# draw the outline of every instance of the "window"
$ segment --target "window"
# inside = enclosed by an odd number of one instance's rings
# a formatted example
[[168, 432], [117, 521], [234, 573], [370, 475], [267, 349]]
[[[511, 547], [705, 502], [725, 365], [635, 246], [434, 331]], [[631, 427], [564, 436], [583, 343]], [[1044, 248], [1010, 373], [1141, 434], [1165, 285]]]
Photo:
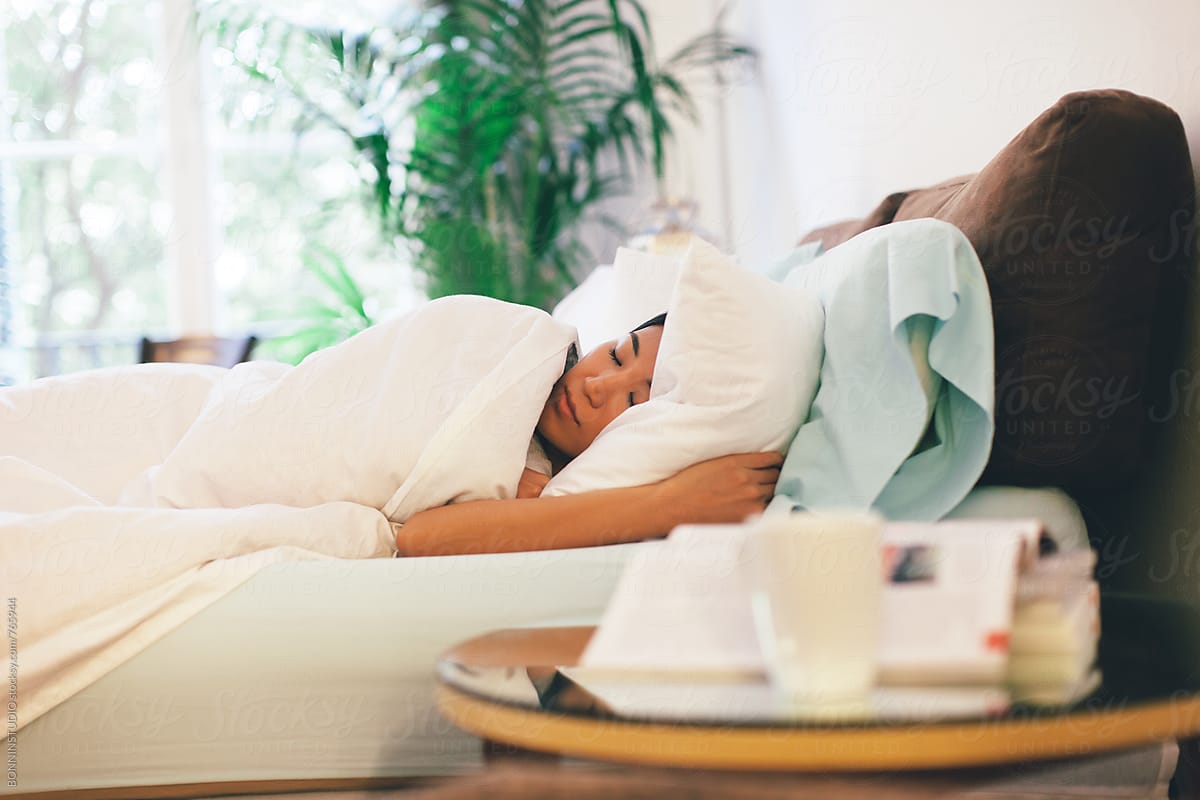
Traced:
[[[302, 267], [305, 248], [318, 244], [338, 254], [380, 310], [416, 304], [420, 298], [411, 274], [382, 244], [378, 226], [365, 205], [349, 142], [336, 132], [315, 129], [299, 137], [293, 132], [300, 111], [245, 74], [222, 47], [197, 46], [188, 0], [10, 0], [0, 8], [0, 352], [0, 385], [79, 369], [134, 362], [141, 335], [275, 333], [286, 330], [304, 295], [319, 292], [319, 282]], [[318, 60], [291, 69], [322, 69]]]

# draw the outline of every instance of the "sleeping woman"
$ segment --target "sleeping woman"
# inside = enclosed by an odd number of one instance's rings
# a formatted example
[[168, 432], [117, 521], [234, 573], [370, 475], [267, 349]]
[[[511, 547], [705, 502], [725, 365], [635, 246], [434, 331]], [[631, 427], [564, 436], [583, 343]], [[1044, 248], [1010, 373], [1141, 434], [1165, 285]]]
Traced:
[[708, 460], [687, 468], [658, 483], [542, 498], [540, 493], [551, 477], [587, 448], [610, 422], [625, 410], [649, 399], [650, 385], [667, 315], [658, 315], [617, 340], [602, 343], [565, 371], [554, 385], [538, 421], [528, 463], [521, 478], [516, 499], [479, 500], [435, 507], [412, 515], [398, 530], [396, 541], [399, 555], [442, 555], [556, 549], [631, 542], [664, 535], [678, 524], [735, 523], [763, 510], [772, 497], [783, 457], [777, 452], [736, 454]]
[[647, 401], [666, 321], [662, 315], [576, 360], [573, 329], [553, 321], [544, 312], [481, 297], [461, 296], [435, 300], [403, 316], [383, 322], [294, 366], [255, 361], [230, 370], [174, 364], [137, 365], [59, 376], [0, 390], [0, 512], [39, 513], [78, 506], [142, 509], [297, 509], [340, 503], [359, 506], [402, 524], [381, 533], [400, 555], [462, 554], [564, 548], [627, 542], [664, 535], [678, 524], [736, 522], [766, 507], [778, 479], [781, 458], [776, 452], [729, 456], [693, 465], [655, 483], [542, 497], [549, 478], [590, 447], [607, 425], [628, 408]]

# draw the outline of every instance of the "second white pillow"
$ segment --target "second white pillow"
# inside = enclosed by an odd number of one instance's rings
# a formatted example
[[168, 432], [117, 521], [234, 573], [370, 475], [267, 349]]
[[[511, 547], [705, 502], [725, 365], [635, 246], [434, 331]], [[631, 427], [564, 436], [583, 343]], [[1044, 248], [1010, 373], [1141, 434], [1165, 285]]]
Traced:
[[613, 265], [598, 265], [580, 285], [560, 301], [553, 311], [554, 319], [577, 328], [582, 352], [587, 352], [604, 342], [622, 336], [636, 326], [667, 309], [681, 266], [679, 259], [622, 247], [617, 250]]

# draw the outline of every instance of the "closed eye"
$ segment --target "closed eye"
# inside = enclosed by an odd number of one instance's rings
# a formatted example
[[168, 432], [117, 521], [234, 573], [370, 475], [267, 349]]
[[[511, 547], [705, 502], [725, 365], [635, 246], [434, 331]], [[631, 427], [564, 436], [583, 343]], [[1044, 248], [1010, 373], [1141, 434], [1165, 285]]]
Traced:
[[615, 346], [610, 348], [609, 353], [610, 357], [615, 364], [620, 367], [622, 364], [618, 358], [616, 352]]

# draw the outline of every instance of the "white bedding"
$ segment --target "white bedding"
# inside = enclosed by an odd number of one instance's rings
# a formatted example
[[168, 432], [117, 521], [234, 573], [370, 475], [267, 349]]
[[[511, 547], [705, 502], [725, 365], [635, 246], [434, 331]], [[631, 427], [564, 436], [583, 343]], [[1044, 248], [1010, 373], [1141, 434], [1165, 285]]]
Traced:
[[0, 594], [15, 599], [19, 624], [18, 727], [23, 727], [150, 644], [269, 564], [285, 560], [354, 559], [390, 555], [395, 548], [391, 522], [402, 522], [415, 512], [456, 500], [513, 497], [537, 419], [576, 333], [535, 309], [479, 297], [453, 297], [437, 301], [317, 354], [296, 367], [256, 362], [227, 371], [178, 365], [149, 365], [64, 376], [0, 392]]

